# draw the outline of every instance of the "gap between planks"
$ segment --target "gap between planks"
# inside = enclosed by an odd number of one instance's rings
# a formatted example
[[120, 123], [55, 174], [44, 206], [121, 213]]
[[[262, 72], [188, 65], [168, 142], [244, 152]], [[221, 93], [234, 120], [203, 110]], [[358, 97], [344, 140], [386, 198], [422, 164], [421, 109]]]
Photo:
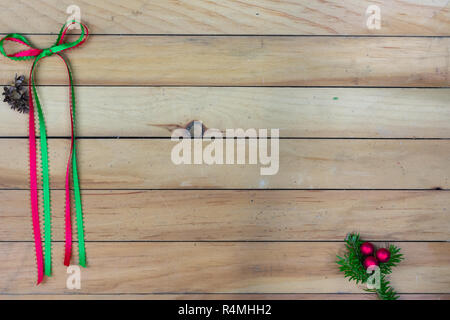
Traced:
[[[69, 293], [52, 295], [44, 294], [31, 294], [27, 295], [19, 294], [0, 294], [0, 297], [5, 300], [29, 299], [36, 300], [58, 300], [62, 299], [67, 300], [86, 300], [95, 299], [99, 300], [122, 299], [143, 300], [147, 299], [176, 300], [207, 300], [211, 299], [216, 300], [279, 300], [277, 299], [288, 300], [377, 300], [376, 294], [368, 293], [332, 293], [328, 294], [312, 293], [299, 293], [295, 294], [285, 293], [224, 293], [220, 294], [212, 293], [193, 294], [187, 293], [124, 293], [110, 294], [106, 293], [100, 294], [79, 294]], [[450, 294], [446, 293], [437, 294], [417, 293], [400, 293], [400, 300], [450, 300]]]

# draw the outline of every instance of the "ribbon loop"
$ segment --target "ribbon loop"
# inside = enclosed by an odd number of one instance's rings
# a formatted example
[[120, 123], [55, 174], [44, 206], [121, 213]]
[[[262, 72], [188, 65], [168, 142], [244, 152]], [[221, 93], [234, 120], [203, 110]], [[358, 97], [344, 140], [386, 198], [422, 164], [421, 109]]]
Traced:
[[[9, 34], [0, 41], [0, 53], [9, 59], [17, 61], [35, 59], [31, 68], [28, 86], [29, 92], [29, 145], [30, 167], [30, 186], [31, 206], [38, 276], [37, 284], [42, 281], [44, 270], [46, 275], [51, 276], [51, 215], [50, 192], [47, 137], [44, 116], [37, 93], [34, 73], [40, 59], [57, 54], [64, 62], [67, 68], [70, 86], [71, 147], [66, 172], [65, 194], [66, 198], [65, 219], [66, 233], [64, 265], [69, 265], [72, 251], [71, 211], [70, 169], [72, 169], [72, 182], [74, 190], [79, 250], [79, 262], [81, 266], [86, 267], [86, 257], [84, 243], [83, 217], [77, 165], [75, 132], [74, 128], [75, 118], [75, 105], [74, 90], [71, 71], [66, 59], [59, 53], [79, 46], [85, 42], [88, 36], [88, 28], [83, 24], [74, 20], [63, 25], [54, 46], [44, 49], [34, 48], [25, 37], [17, 33]], [[42, 162], [42, 176], [44, 211], [44, 254], [42, 249], [39, 216], [37, 173], [36, 140], [33, 97], [36, 104], [39, 121], [41, 164]], [[81, 29], [81, 36], [76, 40], [68, 43], [64, 42], [69, 27], [74, 24], [78, 24]], [[28, 49], [7, 55], [4, 46], [5, 41], [12, 41], [28, 47]]]
[[[60, 31], [59, 35], [54, 45], [49, 48], [45, 49], [40, 49], [33, 47], [27, 39], [23, 36], [19, 34], [15, 33], [9, 34], [0, 41], [0, 53], [6, 57], [15, 60], [27, 60], [36, 57], [40, 58], [47, 57], [60, 52], [74, 48], [82, 44], [86, 41], [88, 35], [88, 31], [87, 27], [83, 24], [74, 20], [65, 24], [64, 24]], [[10, 41], [19, 43], [28, 47], [29, 49], [21, 51], [11, 54], [7, 54], [4, 48], [4, 41]], [[81, 32], [80, 36], [77, 40], [70, 42], [65, 43], [64, 40], [71, 25], [76, 24], [80, 25]]]

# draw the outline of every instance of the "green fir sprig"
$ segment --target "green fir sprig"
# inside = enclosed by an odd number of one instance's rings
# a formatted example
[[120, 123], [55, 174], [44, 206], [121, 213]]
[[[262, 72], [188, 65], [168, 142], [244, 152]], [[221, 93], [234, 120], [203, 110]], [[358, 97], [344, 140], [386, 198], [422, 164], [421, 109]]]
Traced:
[[[349, 281], [354, 281], [358, 284], [365, 284], [371, 275], [371, 274], [367, 272], [363, 265], [364, 258], [361, 253], [360, 248], [364, 241], [362, 241], [359, 234], [355, 233], [356, 234], [349, 234], [345, 240], [346, 252], [343, 257], [337, 255], [337, 260], [336, 262], [339, 266], [339, 270], [344, 273], [344, 277], [349, 279]], [[398, 265], [403, 260], [403, 256], [400, 252], [400, 248], [391, 244], [388, 248], [390, 255], [390, 260], [379, 265], [380, 277], [380, 285], [378, 289], [364, 289], [369, 292], [376, 292], [379, 298], [383, 300], [397, 300], [399, 297], [386, 278], [387, 275], [392, 273], [392, 268]]]

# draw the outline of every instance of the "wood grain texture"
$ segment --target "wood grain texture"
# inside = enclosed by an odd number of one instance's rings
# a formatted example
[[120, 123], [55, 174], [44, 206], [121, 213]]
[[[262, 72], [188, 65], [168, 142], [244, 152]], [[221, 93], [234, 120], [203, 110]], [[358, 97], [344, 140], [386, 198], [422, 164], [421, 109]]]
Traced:
[[[54, 295], [37, 294], [23, 295], [0, 294], [0, 300], [92, 300], [377, 300], [376, 294], [366, 293], [361, 293], [345, 294], [340, 293], [330, 294], [138, 294], [105, 295], [87, 294], [70, 294], [70, 293]], [[419, 294], [403, 293], [398, 300], [450, 300], [450, 294]]]
[[[82, 270], [82, 285], [79, 293], [101, 294], [107, 293], [251, 293], [361, 293], [361, 289], [343, 278], [335, 264], [335, 254], [344, 250], [343, 243], [197, 243], [93, 243], [87, 244], [88, 263], [89, 267]], [[401, 293], [448, 293], [450, 282], [450, 243], [412, 243], [398, 242], [405, 255], [405, 261], [397, 267], [391, 279], [394, 287]], [[0, 291], [4, 294], [29, 294], [33, 293], [54, 294], [74, 292], [65, 288], [66, 280], [66, 269], [63, 265], [63, 243], [54, 244], [54, 274], [38, 287], [34, 286], [34, 243], [0, 243]]]
[[[350, 0], [343, 1], [335, 0], [322, 1], [314, 0], [260, 0], [256, 2], [249, 0], [224, 0], [218, 1], [196, 0], [138, 0], [130, 1], [78, 0], [76, 4], [81, 8], [81, 19], [88, 24], [94, 33], [117, 34], [281, 34], [345, 34], [428, 35], [450, 35], [450, 18], [449, 5], [447, 0], [429, 1], [411, 0], [407, 1], [391, 0], [372, 1]], [[47, 0], [31, 1], [20, 0], [0, 5], [0, 32], [41, 32], [56, 33], [60, 25], [67, 17], [66, 8], [75, 3], [71, 0]], [[369, 30], [366, 26], [366, 9], [375, 3], [381, 10], [381, 30]]]
[[[232, 86], [357, 86], [446, 87], [450, 85], [449, 73], [449, 56], [450, 38], [394, 38], [384, 37], [378, 38], [356, 37], [337, 38], [323, 37], [233, 37], [210, 36], [204, 37], [186, 36], [174, 37], [140, 36], [127, 37], [113, 36], [92, 36], [82, 48], [70, 52], [70, 60], [75, 72], [75, 82], [79, 85], [163, 85]], [[53, 57], [40, 62], [37, 79], [40, 85], [51, 84], [63, 85], [67, 83], [67, 76], [60, 59]], [[13, 62], [3, 56], [0, 60], [0, 84], [8, 84], [17, 72], [27, 74], [32, 62]], [[55, 36], [32, 36], [31, 40], [36, 42], [39, 47], [46, 47], [55, 40]]]
[[[94, 34], [82, 48], [68, 53], [77, 86], [80, 141], [79, 152], [85, 212], [89, 269], [82, 269], [82, 291], [66, 290], [66, 270], [63, 264], [63, 190], [52, 192], [54, 243], [54, 276], [35, 287], [35, 264], [29, 208], [27, 140], [26, 126], [27, 117], [13, 112], [0, 102], [0, 299], [30, 298], [57, 299], [375, 299], [344, 279], [335, 266], [335, 255], [345, 250], [342, 240], [347, 232], [355, 231], [380, 244], [395, 240], [407, 257], [390, 278], [403, 299], [450, 299], [449, 190], [403, 190], [408, 189], [449, 189], [450, 134], [450, 88], [450, 8], [448, 0], [427, 1], [307, 0], [223, 0], [134, 0], [128, 1], [80, 0], [81, 16]], [[280, 171], [275, 176], [260, 176], [260, 165], [173, 165], [169, 156], [175, 143], [167, 139], [174, 129], [186, 127], [192, 120], [202, 120], [207, 128], [279, 128], [284, 139], [280, 140]], [[27, 36], [37, 47], [47, 48], [55, 39], [71, 0], [0, 1], [0, 33], [33, 33]], [[63, 64], [55, 57], [41, 61], [37, 75], [51, 136], [68, 136], [67, 77]], [[62, 189], [69, 142], [65, 139], [50, 139], [51, 188]], [[2, 57], [0, 61], [0, 84], [9, 83], [16, 73], [27, 74], [32, 63], [14, 62]], [[381, 30], [367, 30], [365, 9], [374, 3], [381, 8]], [[435, 138], [431, 140], [409, 140], [401, 138]], [[340, 189], [344, 190], [290, 190], [286, 189]], [[102, 139], [129, 136], [131, 139]]]
[[[449, 219], [450, 201], [449, 191], [282, 191], [272, 190], [250, 191], [183, 190], [125, 191], [83, 191], [85, 217], [86, 239], [90, 241], [235, 241], [259, 241], [263, 240], [280, 241], [304, 241], [342, 240], [348, 231], [361, 232], [366, 240], [389, 241], [400, 240], [445, 241], [450, 239], [450, 223]], [[4, 191], [0, 192], [0, 220], [0, 241], [32, 241], [31, 222], [28, 191]], [[53, 240], [64, 241], [64, 190], [52, 192], [52, 211]]]
[[[76, 91], [78, 116], [77, 129], [77, 136], [170, 137], [174, 129], [185, 127], [194, 120], [201, 120], [207, 128], [216, 128], [223, 132], [228, 128], [279, 128], [281, 137], [416, 138], [450, 138], [450, 109], [448, 105], [450, 98], [450, 89], [342, 88], [263, 88], [129, 87], [78, 87]], [[66, 87], [40, 87], [39, 92], [46, 116], [48, 134], [55, 136], [69, 136], [68, 92]], [[28, 136], [27, 116], [12, 111], [0, 99], [0, 118], [2, 122], [0, 129], [0, 136]]]
[[[81, 184], [83, 189], [121, 189], [226, 188], [242, 188], [271, 189], [278, 188], [335, 189], [412, 189], [449, 188], [450, 140], [300, 140], [294, 139], [280, 140], [279, 169], [278, 174], [262, 176], [260, 171], [261, 165], [255, 164], [215, 165], [176, 165], [171, 162], [171, 150], [178, 143], [167, 139], [89, 139], [79, 141], [79, 162], [81, 174]], [[4, 153], [0, 160], [0, 188], [28, 188], [28, 168], [27, 147], [28, 143], [26, 139], [1, 139], [0, 148]], [[49, 141], [51, 184], [52, 188], [64, 188], [64, 177], [69, 145], [70, 141], [59, 139]], [[203, 142], [205, 146], [211, 142]]]

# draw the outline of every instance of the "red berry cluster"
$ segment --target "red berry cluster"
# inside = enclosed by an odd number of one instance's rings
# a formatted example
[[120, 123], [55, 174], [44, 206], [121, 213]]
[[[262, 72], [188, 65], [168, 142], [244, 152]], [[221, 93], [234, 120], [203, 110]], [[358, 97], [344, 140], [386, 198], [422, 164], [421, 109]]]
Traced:
[[366, 269], [370, 267], [375, 265], [378, 266], [380, 262], [381, 263], [385, 263], [389, 261], [390, 257], [390, 252], [389, 250], [385, 248], [381, 248], [376, 251], [375, 256], [374, 255], [375, 249], [372, 243], [368, 242], [364, 242], [360, 247], [361, 254], [366, 257], [363, 262], [363, 264]]

